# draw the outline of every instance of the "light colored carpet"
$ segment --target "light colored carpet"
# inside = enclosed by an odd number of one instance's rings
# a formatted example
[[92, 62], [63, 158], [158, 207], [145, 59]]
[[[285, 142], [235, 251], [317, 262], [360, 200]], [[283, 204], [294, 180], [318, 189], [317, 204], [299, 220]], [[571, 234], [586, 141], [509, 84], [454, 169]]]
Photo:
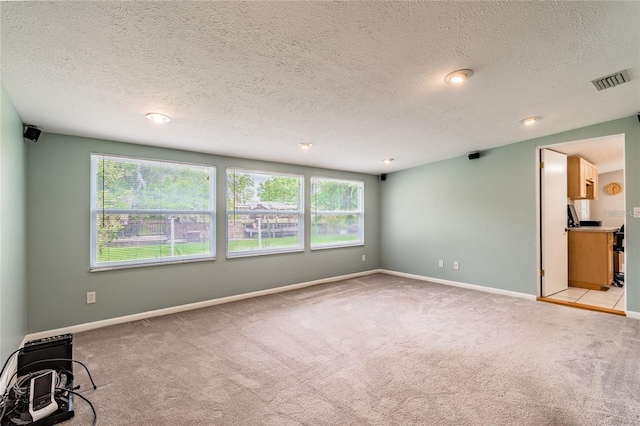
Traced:
[[[74, 336], [74, 358], [87, 363], [99, 387], [93, 392], [83, 374], [76, 365], [76, 383], [82, 383], [81, 392], [96, 405], [99, 425], [590, 425], [640, 425], [640, 321], [621, 317], [380, 274], [79, 333]], [[87, 404], [76, 397], [76, 416], [65, 425], [90, 425], [92, 416]]]

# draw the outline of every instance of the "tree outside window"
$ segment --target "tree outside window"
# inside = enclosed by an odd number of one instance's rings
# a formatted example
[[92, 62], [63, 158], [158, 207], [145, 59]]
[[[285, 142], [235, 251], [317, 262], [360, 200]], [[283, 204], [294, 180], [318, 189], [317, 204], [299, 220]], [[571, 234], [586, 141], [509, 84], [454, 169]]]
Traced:
[[229, 168], [227, 172], [227, 257], [259, 255], [303, 250], [304, 246], [303, 235], [303, 176]]
[[317, 177], [311, 177], [311, 248], [326, 248], [350, 245], [361, 245], [364, 241], [363, 226], [364, 222], [363, 201], [363, 191], [364, 183], [360, 181], [342, 180]]
[[213, 258], [215, 254], [215, 226], [214, 189], [215, 169], [211, 166], [179, 163], [94, 154], [91, 158], [92, 170], [91, 201], [91, 268], [96, 269], [206, 258]]

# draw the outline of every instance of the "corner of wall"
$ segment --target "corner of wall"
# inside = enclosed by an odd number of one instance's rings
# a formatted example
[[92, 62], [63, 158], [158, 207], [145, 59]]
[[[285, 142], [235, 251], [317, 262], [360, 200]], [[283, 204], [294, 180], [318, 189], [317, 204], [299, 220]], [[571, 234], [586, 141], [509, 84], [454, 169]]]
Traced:
[[18, 348], [26, 333], [26, 206], [26, 151], [23, 136], [23, 124], [1, 80], [0, 81], [0, 246], [0, 357], [4, 362], [14, 350]]

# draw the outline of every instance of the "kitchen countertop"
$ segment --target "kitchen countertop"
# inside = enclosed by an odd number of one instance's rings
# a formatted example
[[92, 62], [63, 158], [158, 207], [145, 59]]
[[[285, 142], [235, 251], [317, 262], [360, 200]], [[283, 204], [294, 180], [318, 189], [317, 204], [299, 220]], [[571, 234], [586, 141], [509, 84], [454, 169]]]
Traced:
[[582, 226], [584, 227], [574, 228], [568, 228], [569, 231], [574, 232], [603, 232], [605, 233], [616, 232], [621, 228], [617, 227], [587, 226]]

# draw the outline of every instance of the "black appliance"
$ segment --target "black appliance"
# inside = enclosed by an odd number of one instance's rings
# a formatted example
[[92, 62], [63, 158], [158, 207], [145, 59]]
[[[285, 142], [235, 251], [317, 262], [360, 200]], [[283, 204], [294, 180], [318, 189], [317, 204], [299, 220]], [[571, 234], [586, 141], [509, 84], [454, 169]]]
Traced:
[[[72, 339], [72, 334], [66, 334], [46, 338], [28, 341], [18, 353], [18, 364], [17, 377], [45, 369], [52, 369], [59, 373], [65, 373], [67, 380], [66, 388], [71, 389], [73, 385]], [[32, 426], [50, 426], [72, 418], [74, 414], [72, 394], [67, 392], [55, 396], [59, 409], [47, 417], [25, 425]], [[3, 419], [2, 426], [16, 424], [9, 419]]]

